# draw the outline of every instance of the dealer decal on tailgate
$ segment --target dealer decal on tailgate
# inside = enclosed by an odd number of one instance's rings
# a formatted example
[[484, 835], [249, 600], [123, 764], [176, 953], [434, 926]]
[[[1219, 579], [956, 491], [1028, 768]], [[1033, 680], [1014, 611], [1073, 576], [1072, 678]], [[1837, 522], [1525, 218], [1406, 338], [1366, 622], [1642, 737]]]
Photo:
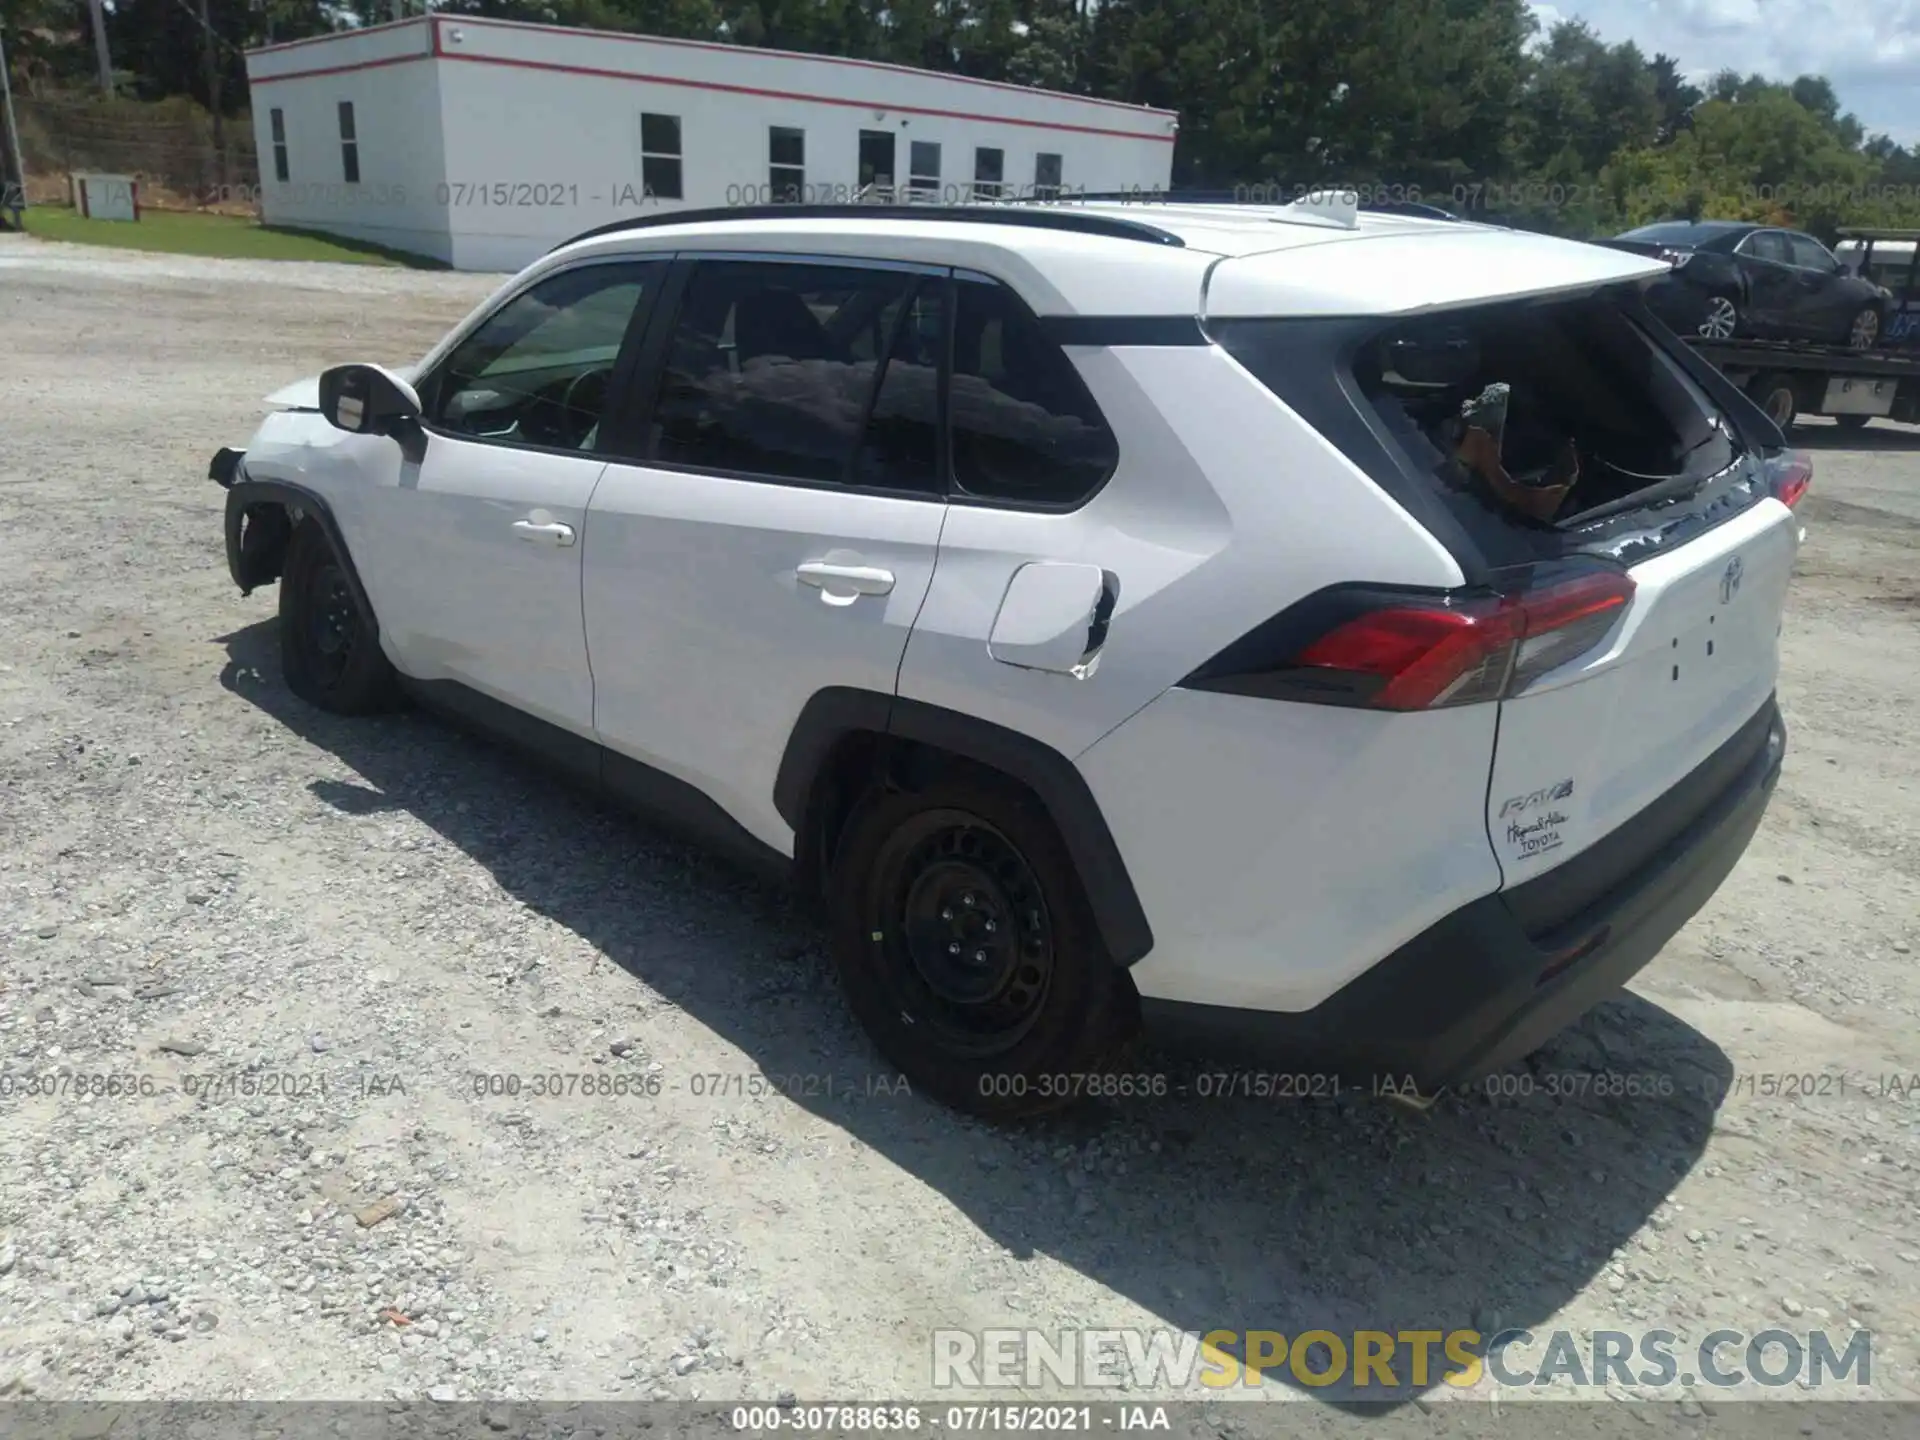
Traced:
[[1558, 802], [1570, 799], [1575, 785], [1571, 776], [1535, 791], [1506, 800], [1498, 813], [1502, 858], [1517, 861], [1528, 860], [1560, 848], [1563, 843], [1563, 831], [1571, 822], [1571, 817], [1556, 806]]

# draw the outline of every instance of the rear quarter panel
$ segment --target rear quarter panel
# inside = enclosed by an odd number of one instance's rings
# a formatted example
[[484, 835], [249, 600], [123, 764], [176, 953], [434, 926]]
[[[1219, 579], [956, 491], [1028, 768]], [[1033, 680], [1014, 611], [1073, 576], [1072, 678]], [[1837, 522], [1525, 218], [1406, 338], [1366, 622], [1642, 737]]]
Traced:
[[[1120, 465], [1103, 489], [1077, 510], [1054, 513], [957, 503], [949, 507], [933, 582], [907, 646], [898, 693], [1022, 731], [1071, 759], [1228, 644], [1306, 593], [1344, 580], [1377, 580], [1443, 586], [1461, 583], [1458, 565], [1403, 509], [1222, 351], [1207, 345], [1068, 349], [1119, 441]], [[1118, 599], [1097, 664], [1081, 677], [1009, 665], [994, 658], [987, 641], [1015, 571], [1034, 559], [1098, 566], [1118, 578]]]
[[1175, 688], [1083, 755], [1080, 765], [1119, 844], [1155, 935], [1155, 948], [1129, 971], [1142, 996], [1260, 1010], [1301, 1011], [1316, 1005], [1446, 914], [1499, 888], [1501, 880], [1482, 817], [1497, 718], [1492, 704], [1407, 714], [1282, 702]]

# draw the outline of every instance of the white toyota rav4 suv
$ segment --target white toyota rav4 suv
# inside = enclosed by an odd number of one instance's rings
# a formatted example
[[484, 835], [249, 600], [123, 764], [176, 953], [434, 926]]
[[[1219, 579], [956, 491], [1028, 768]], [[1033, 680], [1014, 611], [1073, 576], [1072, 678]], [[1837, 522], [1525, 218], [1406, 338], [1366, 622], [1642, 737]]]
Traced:
[[229, 569], [243, 592], [277, 579], [286, 681], [329, 711], [365, 713], [402, 695], [532, 749], [585, 781], [792, 874], [824, 907], [846, 996], [879, 1049], [918, 1086], [979, 1114], [1027, 1113], [1086, 1092], [1143, 1021], [1253, 1038], [1285, 1073], [1409, 1078], [1422, 1096], [1514, 1061], [1619, 987], [1706, 901], [1746, 847], [1777, 780], [1785, 740], [1775, 701], [1778, 636], [1809, 470], [1765, 416], [1647, 314], [1639, 290], [1665, 263], [1581, 244], [1457, 222], [1367, 214], [1341, 199], [1277, 208], [1109, 205], [686, 212], [605, 227], [560, 246], [502, 287], [414, 368], [343, 365], [286, 392], [245, 451], [220, 451]]

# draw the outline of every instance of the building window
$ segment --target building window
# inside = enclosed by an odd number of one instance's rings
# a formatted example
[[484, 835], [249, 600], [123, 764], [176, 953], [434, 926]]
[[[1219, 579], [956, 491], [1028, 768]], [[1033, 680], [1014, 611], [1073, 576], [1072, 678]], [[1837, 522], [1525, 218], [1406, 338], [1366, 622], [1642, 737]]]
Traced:
[[283, 183], [289, 181], [289, 168], [284, 119], [284, 113], [280, 108], [270, 109], [270, 132], [276, 181]]
[[1061, 191], [1063, 167], [1062, 156], [1056, 153], [1040, 153], [1036, 155], [1035, 172], [1035, 195], [1041, 199], [1057, 199]]
[[937, 200], [940, 195], [941, 149], [939, 143], [914, 141], [910, 146], [910, 190], [913, 199]]
[[1004, 176], [1004, 153], [1001, 149], [981, 147], [975, 151], [974, 185], [974, 198], [984, 200], [997, 199], [1001, 196]]
[[772, 203], [799, 203], [805, 196], [804, 130], [797, 128], [774, 126], [769, 129], [770, 193], [769, 198]]
[[352, 102], [339, 102], [338, 110], [344, 182], [352, 184], [360, 181], [354, 114]]
[[643, 113], [641, 119], [642, 177], [646, 197], [658, 200], [678, 200], [683, 198], [681, 134], [681, 120], [677, 116]]

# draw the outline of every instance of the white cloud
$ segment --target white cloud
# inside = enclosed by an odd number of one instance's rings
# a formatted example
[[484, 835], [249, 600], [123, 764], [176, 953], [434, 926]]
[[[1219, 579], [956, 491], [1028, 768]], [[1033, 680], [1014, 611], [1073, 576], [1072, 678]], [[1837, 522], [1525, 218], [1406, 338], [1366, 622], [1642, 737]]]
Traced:
[[1631, 39], [1645, 52], [1671, 54], [1691, 77], [1702, 78], [1724, 67], [1786, 81], [1805, 73], [1823, 74], [1832, 82], [1843, 109], [1853, 112], [1870, 132], [1884, 131], [1905, 143], [1920, 143], [1920, 0], [1871, 0], [1867, 4], [1840, 0], [1570, 0], [1532, 6], [1544, 26], [1560, 18], [1583, 18], [1609, 44]]

